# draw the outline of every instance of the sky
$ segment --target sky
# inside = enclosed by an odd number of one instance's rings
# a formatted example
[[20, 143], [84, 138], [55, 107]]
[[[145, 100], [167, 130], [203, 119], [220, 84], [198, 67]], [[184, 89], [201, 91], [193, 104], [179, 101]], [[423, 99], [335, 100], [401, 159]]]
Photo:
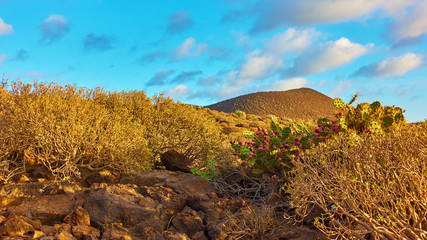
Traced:
[[0, 74], [9, 79], [19, 79], [26, 82], [41, 81], [62, 84], [75, 84], [81, 87], [101, 87], [109, 91], [143, 90], [149, 96], [163, 94], [184, 103], [204, 106], [241, 95], [261, 91], [279, 91], [305, 87], [314, 89], [333, 98], [339, 97], [348, 102], [356, 92], [360, 96], [357, 103], [379, 101], [384, 105], [402, 107], [409, 122], [427, 120], [427, 13], [427, 0], [195, 0], [158, 0], [154, 1], [124, 0], [0, 0]]

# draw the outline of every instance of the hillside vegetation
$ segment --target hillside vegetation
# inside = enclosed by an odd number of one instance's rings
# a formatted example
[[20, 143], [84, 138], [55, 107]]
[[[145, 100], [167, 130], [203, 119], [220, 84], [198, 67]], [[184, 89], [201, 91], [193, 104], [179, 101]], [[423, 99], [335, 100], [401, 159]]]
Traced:
[[228, 113], [233, 113], [238, 110], [245, 112], [247, 114], [252, 114], [262, 116], [275, 115], [273, 116], [299, 120], [316, 120], [320, 118], [333, 118], [335, 110], [333, 104], [333, 99], [321, 93], [309, 88], [301, 88], [287, 91], [261, 92], [249, 94], [226, 100], [212, 105], [206, 106], [207, 108]]
[[152, 169], [162, 153], [172, 149], [180, 152], [203, 166], [207, 158], [225, 154], [225, 136], [215, 121], [204, 109], [184, 104], [175, 103], [170, 99], [159, 95], [148, 99], [143, 91], [117, 92], [106, 92], [99, 88], [92, 89], [80, 88], [75, 86], [40, 83], [29, 84], [16, 81], [10, 83], [4, 82], [0, 90], [0, 157], [4, 171], [0, 171], [0, 180], [4, 182], [15, 176], [25, 172], [28, 168], [42, 164], [48, 168], [59, 182], [79, 176], [81, 169], [97, 170], [108, 169], [124, 172], [140, 172]]
[[[284, 206], [283, 202], [289, 204], [283, 216], [297, 223], [306, 222], [310, 216], [314, 225], [331, 239], [427, 239], [427, 122], [407, 124], [403, 115], [404, 111], [398, 107], [383, 106], [378, 102], [353, 104], [357, 95], [347, 104], [339, 98], [333, 100], [310, 89], [301, 89], [287, 92], [254, 94], [247, 98], [237, 98], [222, 106], [230, 107], [231, 114], [206, 108], [177, 103], [160, 95], [149, 98], [141, 91], [119, 92], [108, 92], [99, 88], [91, 89], [36, 82], [30, 85], [19, 81], [3, 82], [0, 91], [0, 180], [3, 184], [16, 182], [32, 168], [43, 166], [49, 170], [55, 182], [78, 180], [83, 170], [95, 171], [105, 169], [126, 174], [150, 171], [157, 166], [161, 154], [172, 149], [184, 154], [193, 161], [191, 172], [211, 180], [217, 191], [225, 196], [237, 196], [259, 204], [273, 203], [277, 206]], [[261, 238], [258, 233], [267, 234], [274, 228], [270, 213], [233, 219], [229, 236], [243, 236], [239, 227], [256, 220], [253, 239]], [[271, 102], [267, 116], [252, 114], [243, 110], [265, 106], [267, 102]], [[287, 118], [291, 115], [281, 114], [290, 107], [299, 120]], [[278, 103], [279, 96], [294, 96], [291, 101]], [[260, 100], [255, 96], [268, 96]]]

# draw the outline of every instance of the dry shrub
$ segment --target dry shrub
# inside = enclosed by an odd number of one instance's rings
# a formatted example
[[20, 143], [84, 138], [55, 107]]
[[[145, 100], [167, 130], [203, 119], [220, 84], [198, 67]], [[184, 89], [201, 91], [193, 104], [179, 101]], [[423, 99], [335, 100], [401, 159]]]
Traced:
[[173, 149], [185, 154], [203, 166], [209, 157], [215, 157], [226, 160], [224, 152], [228, 146], [219, 127], [205, 109], [173, 102], [171, 99], [160, 96], [148, 99], [143, 91], [119, 92], [107, 92], [100, 88], [90, 89], [73, 86], [41, 83], [28, 84], [16, 80], [8, 86], [0, 86], [0, 161], [0, 181], [6, 181], [17, 174], [23, 173], [29, 165], [43, 164], [56, 176], [57, 181], [79, 176], [81, 168], [94, 169], [109, 169], [125, 172], [140, 172], [150, 170], [161, 153]]
[[276, 215], [273, 208], [266, 205], [262, 205], [261, 207], [247, 207], [238, 213], [233, 215], [228, 215], [223, 226], [223, 230], [226, 234], [228, 239], [255, 239], [253, 240], [269, 239], [270, 234], [273, 234], [274, 230], [280, 227], [283, 222]]
[[152, 107], [149, 112], [144, 112], [139, 116], [150, 131], [147, 132], [147, 138], [150, 147], [157, 158], [160, 154], [172, 149], [184, 154], [192, 160], [198, 162], [200, 166], [206, 166], [208, 158], [214, 158], [218, 162], [224, 159], [224, 155], [220, 155], [226, 146], [226, 140], [225, 136], [222, 132], [220, 127], [206, 109], [199, 107], [178, 103], [174, 103], [170, 98], [166, 98], [162, 96], [152, 97]]
[[212, 184], [217, 192], [233, 198], [240, 198], [249, 201], [254, 204], [261, 205], [265, 203], [281, 197], [282, 194], [281, 189], [284, 181], [275, 175], [271, 176], [269, 174], [255, 175], [238, 168], [233, 167], [223, 171], [221, 178], [217, 178], [213, 179]]
[[[10, 169], [25, 169], [25, 166], [43, 164], [53, 173], [58, 180], [68, 179], [79, 175], [79, 168], [97, 169], [108, 168], [126, 172], [148, 170], [150, 166], [149, 158], [150, 154], [144, 135], [147, 129], [137, 121], [133, 121], [132, 115], [126, 108], [118, 109], [109, 109], [89, 100], [102, 92], [101, 90], [91, 90], [70, 86], [62, 87], [55, 84], [34, 83], [33, 85], [20, 82], [13, 82], [10, 90], [0, 89], [0, 122], [0, 153], [2, 159], [6, 159], [15, 167]], [[5, 181], [6, 176], [2, 176]]]
[[324, 213], [315, 220], [315, 225], [322, 231], [332, 238], [355, 239], [427, 239], [427, 122], [414, 124], [384, 135], [369, 135], [345, 137], [339, 138], [328, 146], [324, 145], [304, 154], [299, 161], [295, 161], [294, 181], [288, 187], [291, 194], [292, 204], [296, 209], [297, 215], [293, 218], [300, 220], [307, 215], [314, 206], [320, 207]]

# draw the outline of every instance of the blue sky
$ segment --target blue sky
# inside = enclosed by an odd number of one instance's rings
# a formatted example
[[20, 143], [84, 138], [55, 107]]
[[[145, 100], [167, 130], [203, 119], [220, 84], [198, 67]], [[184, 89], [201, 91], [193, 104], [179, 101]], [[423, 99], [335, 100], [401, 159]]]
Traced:
[[408, 121], [419, 121], [427, 118], [427, 37], [427, 0], [259, 0], [255, 1], [233, 0], [132, 1], [96, 0], [0, 0], [0, 73], [11, 79], [17, 78], [30, 82], [35, 80], [77, 85], [91, 88], [97, 86], [113, 91], [142, 90], [149, 96], [163, 92], [175, 100], [196, 105], [207, 105], [244, 94], [260, 91], [275, 91], [306, 87], [312, 88], [331, 97], [341, 97], [347, 102], [355, 92], [360, 94], [359, 102], [381, 101], [385, 105], [394, 105], [404, 108]]

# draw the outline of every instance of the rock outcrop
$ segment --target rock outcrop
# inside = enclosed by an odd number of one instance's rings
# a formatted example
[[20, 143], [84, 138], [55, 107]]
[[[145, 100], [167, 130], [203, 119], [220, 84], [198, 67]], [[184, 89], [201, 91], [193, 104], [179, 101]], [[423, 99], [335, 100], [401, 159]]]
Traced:
[[[176, 172], [165, 170], [154, 170], [144, 174], [121, 176], [105, 171], [87, 177], [80, 183], [57, 185], [42, 183], [24, 183], [0, 186], [0, 239], [40, 239], [44, 240], [55, 239], [76, 239], [80, 240], [101, 239], [107, 240], [114, 239], [194, 239], [199, 240], [222, 239], [228, 239], [227, 224], [234, 216], [242, 216], [242, 209], [250, 207], [258, 208], [242, 199], [221, 198], [217, 195], [209, 182], [197, 176], [182, 172]], [[307, 239], [297, 232], [281, 230], [269, 235], [276, 237], [269, 239]]]

